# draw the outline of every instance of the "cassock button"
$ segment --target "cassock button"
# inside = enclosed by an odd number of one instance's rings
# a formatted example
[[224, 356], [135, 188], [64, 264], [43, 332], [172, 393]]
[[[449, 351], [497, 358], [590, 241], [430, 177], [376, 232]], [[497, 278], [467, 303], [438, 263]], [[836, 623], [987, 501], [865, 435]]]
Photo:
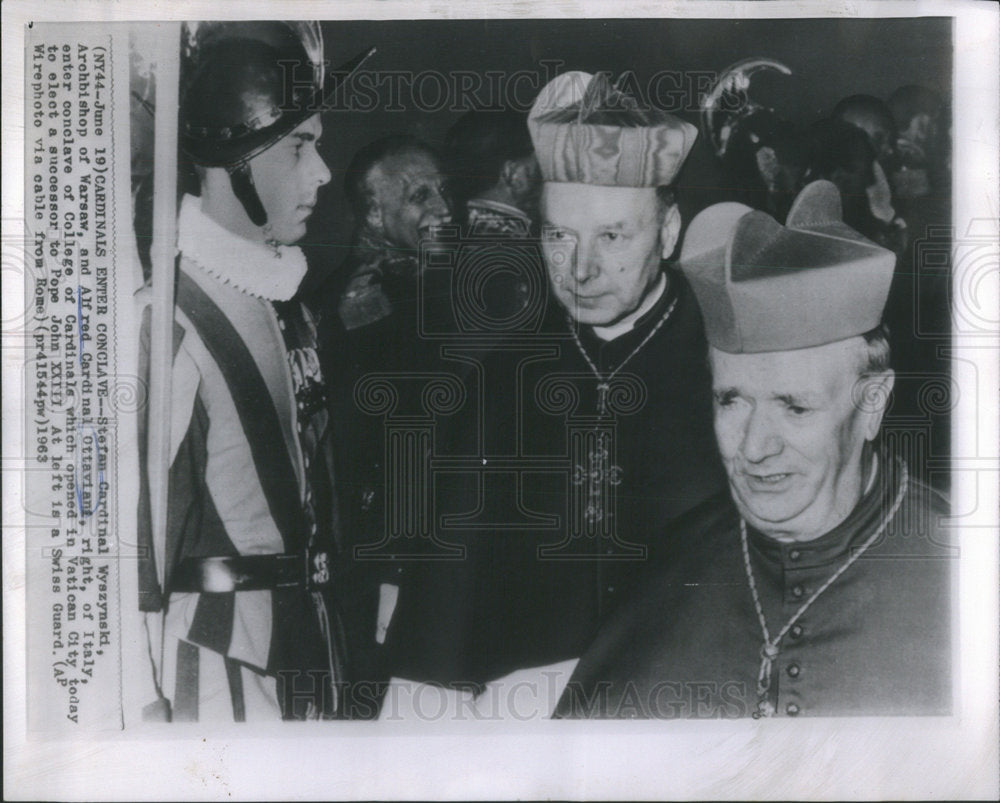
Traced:
[[789, 559], [793, 561], [798, 561], [801, 557], [801, 551], [797, 549], [792, 549], [789, 553]]
[[789, 631], [790, 637], [794, 639], [798, 639], [802, 637], [804, 630], [801, 625], [796, 624], [792, 626]]
[[800, 712], [800, 708], [797, 704], [793, 703], [789, 703], [786, 707], [786, 713], [791, 716], [797, 716]]
[[607, 589], [607, 593], [612, 594], [615, 592], [614, 586], [608, 586]]
[[801, 672], [801, 667], [796, 663], [791, 663], [787, 668], [787, 673], [790, 677], [795, 678], [799, 676]]
[[791, 590], [792, 595], [797, 598], [801, 598], [805, 593], [804, 588], [800, 585], [795, 585]]

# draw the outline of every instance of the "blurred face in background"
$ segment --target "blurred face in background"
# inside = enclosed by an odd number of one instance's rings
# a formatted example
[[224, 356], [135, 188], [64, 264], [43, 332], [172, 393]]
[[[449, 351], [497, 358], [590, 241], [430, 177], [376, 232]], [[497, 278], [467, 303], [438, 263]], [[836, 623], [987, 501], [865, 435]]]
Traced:
[[875, 152], [875, 158], [885, 167], [890, 166], [894, 155], [896, 136], [894, 125], [889, 117], [877, 115], [865, 110], [847, 110], [842, 114], [842, 119], [860, 129], [864, 131]]
[[543, 184], [540, 168], [535, 155], [530, 155], [504, 163], [503, 178], [509, 189], [514, 205], [534, 221], [538, 218], [541, 193]]
[[421, 240], [434, 240], [440, 226], [451, 223], [451, 214], [444, 190], [444, 177], [437, 162], [431, 154], [417, 150], [388, 156], [373, 167], [368, 177], [368, 184], [374, 198], [368, 218], [369, 226], [381, 233], [391, 245], [401, 249], [417, 250]]

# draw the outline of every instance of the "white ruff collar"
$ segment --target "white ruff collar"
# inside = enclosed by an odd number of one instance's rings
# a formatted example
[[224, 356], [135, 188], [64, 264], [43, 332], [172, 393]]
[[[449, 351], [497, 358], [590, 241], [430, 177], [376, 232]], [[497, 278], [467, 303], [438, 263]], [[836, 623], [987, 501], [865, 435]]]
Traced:
[[279, 245], [275, 248], [245, 239], [224, 228], [202, 212], [200, 199], [186, 194], [182, 201], [178, 226], [178, 247], [182, 254], [204, 271], [218, 280], [252, 296], [273, 301], [287, 301], [295, 294], [307, 270], [305, 256], [299, 247]]

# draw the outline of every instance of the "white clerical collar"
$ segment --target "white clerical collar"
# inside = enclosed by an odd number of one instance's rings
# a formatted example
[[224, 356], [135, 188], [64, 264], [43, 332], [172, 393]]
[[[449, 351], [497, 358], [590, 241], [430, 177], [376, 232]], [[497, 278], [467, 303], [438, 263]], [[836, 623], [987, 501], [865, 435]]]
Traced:
[[205, 214], [201, 208], [201, 199], [190, 195], [185, 195], [182, 201], [178, 225], [178, 247], [183, 256], [216, 279], [252, 296], [273, 301], [286, 301], [293, 297], [307, 271], [307, 264], [303, 253], [299, 247], [280, 245], [276, 247], [248, 240], [226, 229]]
[[633, 329], [636, 322], [653, 308], [665, 292], [667, 283], [665, 274], [661, 272], [657, 284], [646, 297], [637, 309], [621, 320], [616, 323], [606, 327], [593, 326], [592, 329], [597, 337], [605, 341], [611, 341]]

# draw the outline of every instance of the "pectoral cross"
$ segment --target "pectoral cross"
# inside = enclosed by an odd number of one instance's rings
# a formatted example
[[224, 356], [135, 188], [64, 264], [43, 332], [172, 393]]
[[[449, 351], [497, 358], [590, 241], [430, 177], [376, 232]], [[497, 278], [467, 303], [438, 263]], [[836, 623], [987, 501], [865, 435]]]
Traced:
[[771, 674], [773, 663], [780, 653], [779, 647], [769, 641], [765, 641], [760, 652], [762, 662], [758, 677], [757, 690], [759, 701], [756, 709], [752, 715], [755, 719], [773, 716], [775, 712], [775, 708], [768, 698], [771, 684]]
[[589, 502], [585, 512], [586, 519], [593, 524], [604, 519], [603, 502], [603, 484], [615, 486], [621, 484], [622, 470], [620, 466], [610, 464], [610, 457], [607, 445], [607, 434], [601, 434], [598, 439], [596, 447], [588, 454], [588, 466], [576, 465], [572, 481], [577, 486], [586, 484]]
[[599, 416], [604, 417], [607, 413], [607, 397], [611, 386], [606, 382], [601, 382], [597, 385], [598, 395], [598, 412]]

